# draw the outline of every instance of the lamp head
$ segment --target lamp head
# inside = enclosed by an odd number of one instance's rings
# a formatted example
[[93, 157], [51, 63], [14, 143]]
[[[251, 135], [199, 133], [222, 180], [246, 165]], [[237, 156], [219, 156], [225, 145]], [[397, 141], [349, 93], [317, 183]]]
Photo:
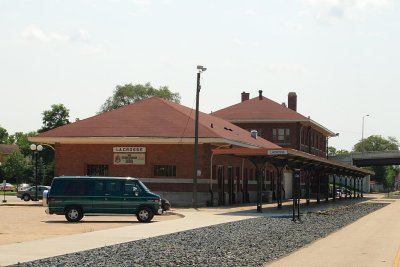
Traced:
[[200, 70], [198, 71], [203, 72], [207, 70], [208, 69], [200, 65], [197, 65], [197, 70]]
[[39, 151], [39, 152], [43, 150], [43, 146], [41, 145], [31, 144], [30, 147], [31, 150], [34, 151]]

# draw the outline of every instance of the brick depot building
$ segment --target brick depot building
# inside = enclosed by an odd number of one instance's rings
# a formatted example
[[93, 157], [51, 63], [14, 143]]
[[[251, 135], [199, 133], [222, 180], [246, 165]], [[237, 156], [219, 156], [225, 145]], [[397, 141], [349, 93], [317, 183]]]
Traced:
[[[127, 106], [45, 132], [29, 139], [34, 142], [53, 145], [55, 149], [55, 175], [100, 176], [128, 176], [140, 178], [153, 191], [167, 198], [175, 205], [191, 205], [193, 200], [195, 110], [155, 97], [153, 97]], [[260, 137], [252, 136], [250, 132], [219, 117], [199, 112], [199, 168], [201, 172], [197, 179], [197, 198], [199, 205], [213, 204], [220, 205], [256, 201], [258, 187], [270, 193], [271, 197], [279, 200], [292, 197], [292, 168], [303, 166], [306, 174], [303, 179], [303, 186], [308, 185], [307, 198], [311, 197], [311, 191], [318, 191], [318, 197], [323, 194], [327, 197], [328, 180], [323, 178], [334, 172], [359, 178], [369, 174], [360, 169], [331, 162], [320, 157], [295, 150], [289, 150]], [[317, 172], [307, 171], [316, 166], [325, 166]], [[262, 165], [255, 164], [260, 159], [264, 160]]]

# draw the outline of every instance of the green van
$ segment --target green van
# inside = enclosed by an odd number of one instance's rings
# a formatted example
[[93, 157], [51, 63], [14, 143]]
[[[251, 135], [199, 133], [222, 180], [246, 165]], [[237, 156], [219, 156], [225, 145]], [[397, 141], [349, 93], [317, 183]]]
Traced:
[[94, 214], [98, 213], [105, 214], [136, 214], [137, 218], [140, 222], [150, 222], [155, 214], [162, 214], [161, 201], [161, 197], [153, 193], [138, 179], [129, 177], [100, 177], [78, 176], [62, 176], [60, 177], [55, 177], [52, 182], [50, 192], [44, 193], [43, 200], [43, 205], [48, 207], [45, 213], [50, 214], [64, 215], [69, 222], [77, 222], [81, 220], [85, 214]]

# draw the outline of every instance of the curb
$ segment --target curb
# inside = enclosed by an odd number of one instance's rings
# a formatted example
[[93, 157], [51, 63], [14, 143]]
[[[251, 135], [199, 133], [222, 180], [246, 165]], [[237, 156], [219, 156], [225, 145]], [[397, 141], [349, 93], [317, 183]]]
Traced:
[[26, 203], [28, 204], [22, 203], [0, 203], [0, 207], [3, 206], [44, 206], [40, 203], [28, 203], [30, 204]]

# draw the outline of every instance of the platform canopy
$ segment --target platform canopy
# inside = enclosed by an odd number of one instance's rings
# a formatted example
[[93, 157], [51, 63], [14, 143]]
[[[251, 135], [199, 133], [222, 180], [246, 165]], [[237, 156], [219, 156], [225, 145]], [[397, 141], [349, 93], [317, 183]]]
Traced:
[[318, 168], [324, 169], [328, 172], [339, 175], [358, 177], [362, 177], [368, 175], [373, 175], [374, 172], [343, 163], [334, 161], [290, 148], [275, 149], [259, 148], [222, 148], [220, 149], [213, 149], [212, 151], [214, 155], [228, 155], [251, 159], [258, 158], [275, 165], [281, 165], [279, 166], [287, 165], [291, 168], [307, 169]]

